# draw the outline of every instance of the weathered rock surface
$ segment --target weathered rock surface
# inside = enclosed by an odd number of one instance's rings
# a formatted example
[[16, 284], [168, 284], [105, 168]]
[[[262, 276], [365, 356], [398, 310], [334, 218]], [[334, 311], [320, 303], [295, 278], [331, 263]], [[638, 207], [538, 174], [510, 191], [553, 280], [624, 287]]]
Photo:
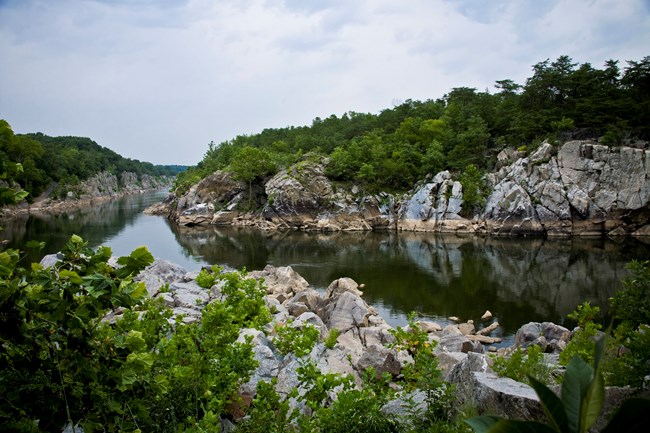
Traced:
[[362, 194], [357, 186], [335, 188], [324, 173], [325, 160], [303, 160], [251, 188], [224, 172], [216, 172], [196, 184], [185, 195], [155, 209], [184, 226], [219, 224], [253, 226], [268, 230], [295, 229], [320, 231], [365, 230], [389, 228], [402, 230], [510, 235], [544, 234], [552, 236], [586, 235], [609, 236], [633, 235], [642, 236], [650, 234], [650, 213], [648, 209], [650, 194], [650, 165], [647, 150], [628, 147], [612, 148], [587, 141], [570, 141], [559, 147], [544, 143], [529, 156], [513, 151], [502, 151], [498, 158], [498, 171], [487, 175], [490, 193], [480, 214], [464, 217], [462, 185], [447, 171], [440, 172], [405, 196], [399, 197], [384, 193], [373, 195]]

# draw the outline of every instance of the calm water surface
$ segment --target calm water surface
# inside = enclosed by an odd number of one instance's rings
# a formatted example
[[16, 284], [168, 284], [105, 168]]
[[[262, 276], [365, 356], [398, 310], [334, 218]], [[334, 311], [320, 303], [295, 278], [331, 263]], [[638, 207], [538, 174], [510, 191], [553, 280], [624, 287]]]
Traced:
[[364, 299], [379, 310], [392, 326], [405, 324], [407, 312], [414, 311], [425, 318], [448, 324], [447, 317], [453, 315], [478, 322], [485, 309], [491, 310], [501, 324], [501, 334], [508, 344], [517, 328], [528, 321], [553, 321], [559, 324], [580, 303], [587, 299], [605, 309], [609, 297], [620, 287], [620, 280], [626, 276], [625, 263], [633, 259], [650, 259], [650, 246], [636, 240], [559, 240], [462, 237], [446, 235], [384, 232], [320, 234], [298, 232], [268, 233], [247, 229], [209, 227], [201, 229], [175, 227], [162, 217], [144, 215], [141, 210], [164, 197], [163, 193], [130, 196], [105, 202], [66, 215], [54, 216], [29, 216], [6, 223], [0, 236], [11, 247], [20, 247], [29, 240], [47, 241], [47, 253], [59, 251], [72, 234], [79, 234], [93, 246], [108, 245], [115, 255], [126, 255], [139, 245], [147, 245], [155, 257], [167, 259], [194, 271], [209, 263], [251, 270], [261, 269], [266, 265], [291, 266], [317, 288], [324, 288], [336, 278], [347, 276], [365, 284]]

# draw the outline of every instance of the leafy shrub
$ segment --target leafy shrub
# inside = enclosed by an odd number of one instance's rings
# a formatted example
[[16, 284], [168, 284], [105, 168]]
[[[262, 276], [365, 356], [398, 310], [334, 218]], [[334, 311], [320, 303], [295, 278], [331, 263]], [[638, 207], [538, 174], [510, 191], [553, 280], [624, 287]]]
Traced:
[[[117, 261], [122, 267], [115, 269], [107, 264], [112, 251], [104, 246], [92, 251], [79, 236], [73, 236], [62, 251], [64, 258], [50, 269], [35, 263], [29, 270], [18, 267], [20, 254], [13, 249], [0, 253], [0, 393], [4, 401], [0, 408], [0, 425], [19, 431], [60, 431], [65, 423], [79, 424], [86, 431], [180, 431], [196, 429], [214, 430], [228, 403], [236, 398], [238, 388], [248, 377], [255, 365], [250, 344], [237, 342], [241, 326], [262, 326], [270, 317], [263, 300], [264, 292], [257, 283], [236, 272], [225, 276], [224, 301], [211, 303], [203, 309], [201, 323], [184, 324], [180, 318], [171, 322], [172, 311], [159, 300], [146, 299], [144, 283], [132, 281], [132, 277], [154, 260], [143, 246]], [[116, 321], [103, 320], [107, 312], [118, 308], [124, 313]]]
[[335, 346], [337, 342], [338, 336], [340, 335], [340, 331], [336, 328], [331, 328], [328, 335], [325, 339], [324, 342], [325, 347], [329, 349], [333, 349]]
[[550, 369], [546, 364], [540, 347], [536, 345], [532, 345], [527, 348], [526, 352], [518, 348], [507, 357], [495, 357], [492, 369], [500, 376], [507, 377], [520, 382], [528, 383], [527, 377], [531, 376], [543, 383], [547, 384], [551, 380]]
[[618, 319], [627, 323], [631, 328], [635, 328], [641, 324], [650, 324], [650, 268], [647, 261], [639, 261], [633, 260], [625, 267], [630, 271], [632, 275], [622, 281], [623, 289], [619, 291], [610, 299], [613, 315]]
[[567, 316], [576, 321], [578, 328], [565, 349], [561, 352], [559, 360], [561, 365], [567, 365], [576, 354], [589, 363], [593, 361], [593, 354], [596, 338], [601, 327], [602, 326], [594, 321], [601, 309], [596, 306], [592, 307], [590, 303], [587, 301], [582, 304], [577, 306], [575, 311]]
[[282, 355], [286, 355], [293, 352], [298, 358], [309, 354], [318, 340], [320, 333], [313, 325], [308, 324], [300, 328], [291, 326], [291, 322], [284, 324], [275, 324], [275, 330], [278, 336], [274, 341], [275, 346]]
[[198, 285], [203, 288], [208, 289], [214, 285], [218, 278], [218, 274], [222, 271], [221, 267], [217, 265], [213, 265], [210, 269], [202, 268], [199, 273], [195, 280]]

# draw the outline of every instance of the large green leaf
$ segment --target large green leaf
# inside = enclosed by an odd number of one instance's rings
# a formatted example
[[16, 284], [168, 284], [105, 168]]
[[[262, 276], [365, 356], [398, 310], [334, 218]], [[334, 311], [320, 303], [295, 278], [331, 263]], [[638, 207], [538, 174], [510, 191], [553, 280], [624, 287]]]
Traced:
[[481, 416], [471, 418], [464, 421], [478, 433], [557, 433], [555, 430], [544, 424], [532, 421], [521, 421], [504, 419], [499, 417], [491, 416]]
[[586, 432], [593, 423], [594, 423], [601, 413], [605, 397], [604, 382], [601, 371], [601, 359], [604, 351], [605, 337], [601, 337], [596, 343], [594, 361], [594, 370], [592, 380], [587, 390], [581, 409], [581, 431]]
[[142, 246], [135, 249], [129, 256], [125, 256], [118, 258], [117, 263], [122, 266], [117, 272], [118, 276], [125, 277], [129, 275], [135, 275], [148, 266], [154, 261], [154, 258], [145, 246]]
[[566, 413], [561, 399], [550, 389], [532, 376], [528, 376], [529, 381], [539, 398], [550, 425], [556, 432], [563, 432], [568, 430], [568, 422]]
[[564, 376], [561, 395], [567, 417], [569, 432], [582, 432], [586, 431], [583, 424], [582, 413], [583, 403], [592, 380], [593, 374], [593, 368], [586, 363], [582, 358], [576, 355], [570, 361]]

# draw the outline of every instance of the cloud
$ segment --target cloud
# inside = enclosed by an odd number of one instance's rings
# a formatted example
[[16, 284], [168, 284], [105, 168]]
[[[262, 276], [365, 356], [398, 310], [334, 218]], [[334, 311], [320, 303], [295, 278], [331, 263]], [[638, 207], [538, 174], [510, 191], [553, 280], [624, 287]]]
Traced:
[[497, 80], [510, 78], [521, 84], [530, 74], [532, 64], [564, 54], [599, 67], [606, 59], [638, 60], [645, 56], [650, 29], [650, 14], [645, 0], [558, 0], [545, 2], [505, 0], [485, 2], [447, 0], [400, 2], [386, 0], [330, 1], [264, 0], [164, 0], [61, 0], [53, 3], [39, 0], [0, 1], [0, 118], [6, 118], [18, 133], [40, 131], [53, 135], [86, 135], [128, 157], [160, 163], [198, 163], [211, 140], [218, 142], [271, 127], [308, 124], [315, 118], [352, 111], [375, 112], [390, 106], [393, 100], [438, 98], [459, 85], [487, 89]]

